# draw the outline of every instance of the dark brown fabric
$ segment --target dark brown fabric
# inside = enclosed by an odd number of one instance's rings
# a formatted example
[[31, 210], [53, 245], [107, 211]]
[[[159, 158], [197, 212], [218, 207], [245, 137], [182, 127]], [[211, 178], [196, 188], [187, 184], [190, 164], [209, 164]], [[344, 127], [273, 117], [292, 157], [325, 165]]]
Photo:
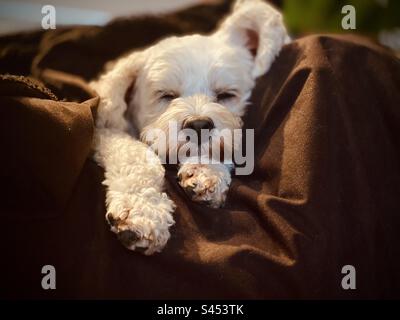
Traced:
[[[41, 84], [33, 79], [7, 75], [0, 77], [0, 145], [4, 152], [1, 160], [0, 171], [0, 178], [3, 183], [1, 187], [2, 205], [14, 218], [18, 218], [22, 215], [31, 216], [53, 215], [64, 208], [91, 148], [94, 123], [92, 113], [97, 105], [98, 97], [79, 103], [59, 101], [55, 95]], [[24, 207], [22, 213], [17, 212]]]
[[[120, 245], [105, 223], [103, 172], [89, 157], [97, 99], [84, 82], [100, 71], [105, 61], [135, 47], [143, 46], [166, 34], [210, 30], [227, 7], [194, 9], [161, 19], [135, 19], [114, 23], [104, 28], [79, 28], [29, 35], [41, 39], [36, 49], [31, 42], [10, 54], [5, 48], [17, 48], [25, 36], [0, 39], [3, 53], [0, 66], [3, 73], [29, 74], [28, 66], [58, 98], [23, 78], [4, 78], [0, 80], [0, 137], [2, 156], [0, 161], [2, 205], [0, 215], [3, 226], [0, 240], [1, 262], [0, 296], [11, 298], [289, 298], [400, 298], [400, 207], [399, 203], [400, 187], [400, 63], [392, 54], [366, 40], [353, 37], [309, 36], [286, 46], [268, 74], [258, 80], [245, 121], [246, 127], [256, 129], [256, 170], [251, 176], [234, 178], [225, 209], [216, 210], [189, 202], [176, 182], [176, 171], [167, 169], [166, 190], [177, 205], [171, 239], [163, 253], [148, 257], [127, 250]], [[41, 290], [41, 267], [46, 264], [55, 265], [57, 272], [57, 290]], [[341, 287], [343, 265], [354, 265], [357, 271], [357, 290], [344, 291]], [[16, 67], [22, 60], [24, 68]]]

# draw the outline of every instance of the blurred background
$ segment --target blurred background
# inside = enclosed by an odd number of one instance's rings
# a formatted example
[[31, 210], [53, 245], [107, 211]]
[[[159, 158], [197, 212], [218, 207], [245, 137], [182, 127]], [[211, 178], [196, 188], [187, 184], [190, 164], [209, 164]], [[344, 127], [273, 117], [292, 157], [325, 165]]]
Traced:
[[[271, 0], [271, 2], [283, 11], [288, 28], [292, 35], [299, 36], [310, 33], [321, 32], [356, 32], [379, 38], [381, 42], [400, 51], [400, 0]], [[196, 4], [224, 1], [224, 0], [101, 0], [94, 1], [88, 0], [24, 0], [20, 1], [0, 0], [0, 34], [36, 29], [40, 28], [43, 15], [41, 10], [44, 5], [53, 5], [56, 9], [56, 17], [57, 25], [104, 25], [116, 17], [147, 14], [156, 14], [169, 12]], [[343, 30], [341, 23], [343, 16], [342, 7], [346, 5], [353, 5], [356, 10], [356, 30]]]
[[198, 3], [205, 2], [200, 0], [95, 0], [12, 0], [0, 0], [0, 34], [22, 31], [41, 28], [41, 22], [43, 15], [41, 11], [44, 5], [53, 5], [56, 9], [56, 17], [57, 25], [104, 25], [116, 17], [133, 15], [165, 13]]

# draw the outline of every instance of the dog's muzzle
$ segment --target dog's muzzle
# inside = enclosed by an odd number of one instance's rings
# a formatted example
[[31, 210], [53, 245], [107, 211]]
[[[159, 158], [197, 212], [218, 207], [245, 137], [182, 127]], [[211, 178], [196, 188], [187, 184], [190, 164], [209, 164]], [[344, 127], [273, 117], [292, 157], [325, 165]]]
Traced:
[[200, 140], [201, 134], [201, 130], [208, 130], [210, 131], [215, 128], [214, 123], [211, 118], [207, 117], [190, 117], [183, 122], [182, 128], [185, 129], [191, 129], [195, 131], [197, 135], [198, 139], [198, 144], [201, 144], [201, 138]]

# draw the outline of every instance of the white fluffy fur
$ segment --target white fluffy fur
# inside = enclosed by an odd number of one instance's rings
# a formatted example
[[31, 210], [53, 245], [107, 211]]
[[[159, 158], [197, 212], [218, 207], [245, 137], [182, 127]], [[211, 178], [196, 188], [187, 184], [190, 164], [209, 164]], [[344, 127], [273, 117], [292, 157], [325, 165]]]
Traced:
[[[216, 32], [210, 35], [195, 35], [168, 38], [142, 51], [133, 53], [120, 59], [110, 67], [107, 72], [91, 84], [100, 96], [95, 144], [95, 159], [105, 170], [107, 218], [112, 224], [111, 230], [118, 234], [122, 242], [131, 250], [142, 246], [147, 254], [159, 251], [164, 247], [170, 237], [169, 228], [174, 222], [173, 218], [174, 204], [163, 191], [164, 169], [156, 154], [148, 162], [149, 149], [146, 138], [149, 130], [155, 128], [166, 130], [171, 119], [180, 125], [190, 116], [206, 116], [212, 119], [217, 129], [236, 129], [241, 127], [243, 115], [256, 78], [266, 72], [288, 38], [280, 12], [260, 0], [240, 0], [235, 3], [232, 13], [225, 19]], [[178, 171], [181, 187], [192, 186], [193, 200], [206, 202], [214, 208], [223, 205], [231, 180], [229, 168], [223, 164], [198, 165], [184, 162]], [[224, 92], [233, 93], [234, 97], [220, 101], [216, 96]], [[133, 82], [134, 89], [126, 104], [125, 95]], [[164, 94], [172, 94], [173, 98], [163, 99]]]

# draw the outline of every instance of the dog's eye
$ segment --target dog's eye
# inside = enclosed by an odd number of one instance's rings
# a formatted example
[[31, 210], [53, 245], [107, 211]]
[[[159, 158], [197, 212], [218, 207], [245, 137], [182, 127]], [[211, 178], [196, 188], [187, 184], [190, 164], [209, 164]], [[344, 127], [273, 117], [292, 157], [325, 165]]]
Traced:
[[222, 93], [218, 93], [216, 97], [217, 101], [226, 101], [232, 99], [236, 97], [236, 94], [231, 92], [220, 92]]
[[171, 101], [176, 98], [178, 97], [178, 95], [172, 92], [159, 92], [159, 99], [162, 100], [167, 101]]

